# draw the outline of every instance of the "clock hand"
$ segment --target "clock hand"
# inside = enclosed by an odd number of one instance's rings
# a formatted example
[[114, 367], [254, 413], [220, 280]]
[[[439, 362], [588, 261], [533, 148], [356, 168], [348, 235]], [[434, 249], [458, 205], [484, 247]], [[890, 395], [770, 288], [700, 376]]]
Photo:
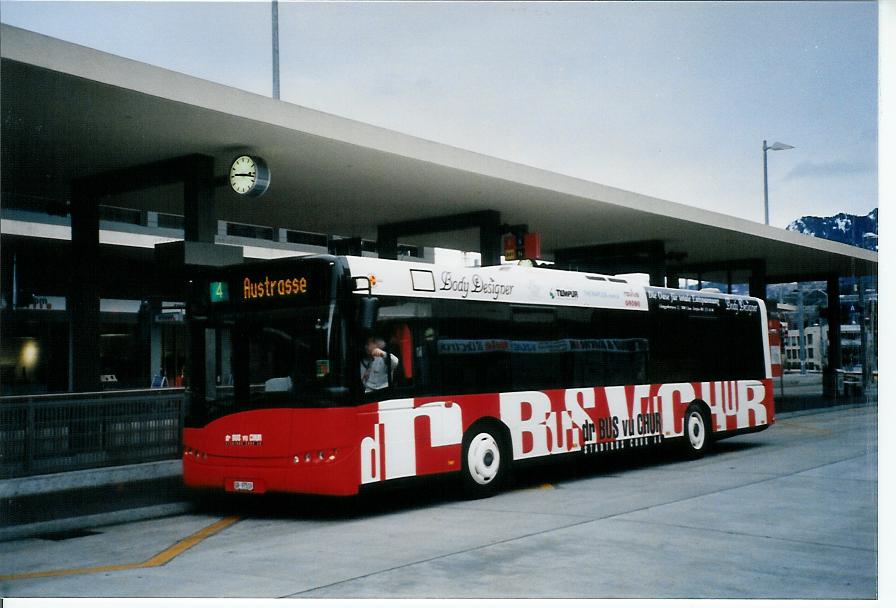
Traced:
[[235, 173], [237, 174], [233, 174], [232, 177], [238, 177], [242, 176], [251, 177], [255, 177], [255, 173]]

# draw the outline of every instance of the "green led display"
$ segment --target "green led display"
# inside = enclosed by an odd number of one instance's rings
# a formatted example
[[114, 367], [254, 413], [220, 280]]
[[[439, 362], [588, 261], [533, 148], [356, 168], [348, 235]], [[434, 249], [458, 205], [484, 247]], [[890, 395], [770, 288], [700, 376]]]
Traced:
[[210, 300], [212, 303], [229, 301], [229, 293], [228, 284], [225, 282], [216, 281], [209, 284]]

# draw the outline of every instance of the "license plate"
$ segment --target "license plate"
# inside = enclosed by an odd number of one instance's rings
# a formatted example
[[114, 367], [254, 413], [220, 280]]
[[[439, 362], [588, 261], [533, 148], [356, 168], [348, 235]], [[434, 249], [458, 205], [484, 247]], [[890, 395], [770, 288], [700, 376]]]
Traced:
[[250, 492], [254, 490], [254, 482], [250, 481], [233, 481], [233, 487], [235, 491], [248, 491]]

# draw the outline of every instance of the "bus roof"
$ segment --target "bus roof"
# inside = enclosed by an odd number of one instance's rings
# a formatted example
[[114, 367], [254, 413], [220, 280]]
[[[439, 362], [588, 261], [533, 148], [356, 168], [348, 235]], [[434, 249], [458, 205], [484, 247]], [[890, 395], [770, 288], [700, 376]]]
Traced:
[[[372, 294], [444, 299], [529, 304], [611, 308], [646, 311], [648, 306], [645, 287], [628, 284], [623, 279], [598, 274], [511, 265], [467, 268], [371, 258], [345, 256], [352, 277], [367, 277], [370, 281]], [[366, 284], [358, 284], [359, 288], [366, 288]]]
[[[461, 267], [366, 257], [344, 256], [352, 277], [366, 277], [370, 282], [370, 294], [519, 304], [606, 308], [648, 311], [648, 293], [665, 292], [678, 294], [676, 301], [684, 297], [696, 304], [727, 300], [752, 301], [764, 309], [764, 303], [759, 299], [747, 296], [635, 285], [613, 276], [530, 266], [508, 265], [484, 267]], [[366, 283], [357, 283], [358, 291], [366, 290]]]

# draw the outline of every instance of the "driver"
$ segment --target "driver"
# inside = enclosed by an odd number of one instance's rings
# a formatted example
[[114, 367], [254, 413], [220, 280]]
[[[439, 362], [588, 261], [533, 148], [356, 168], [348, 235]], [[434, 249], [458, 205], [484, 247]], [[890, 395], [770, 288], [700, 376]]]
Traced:
[[[380, 336], [372, 336], [366, 341], [365, 354], [361, 361], [360, 368], [361, 380], [366, 393], [387, 388], [390, 380], [390, 372], [394, 373], [399, 363], [398, 357], [384, 350], [385, 342]], [[387, 353], [389, 358], [388, 365], [386, 359]]]

